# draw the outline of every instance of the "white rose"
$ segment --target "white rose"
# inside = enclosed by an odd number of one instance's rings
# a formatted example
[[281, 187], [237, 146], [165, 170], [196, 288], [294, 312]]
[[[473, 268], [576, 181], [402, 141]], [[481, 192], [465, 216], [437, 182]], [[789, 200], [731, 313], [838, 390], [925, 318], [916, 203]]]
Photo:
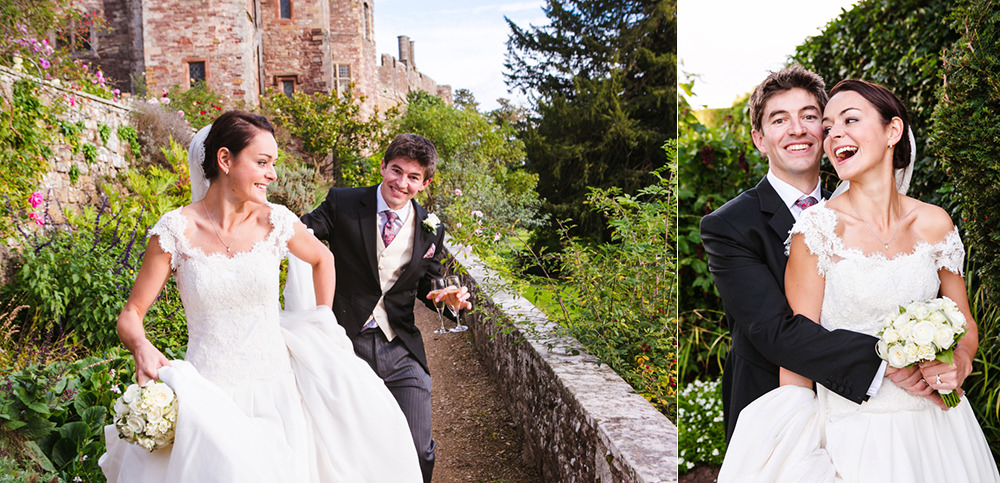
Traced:
[[898, 331], [892, 327], [888, 327], [883, 331], [882, 338], [885, 342], [891, 344], [899, 341], [900, 337]]
[[130, 384], [122, 396], [122, 399], [125, 403], [130, 404], [136, 400], [140, 393], [140, 390], [139, 386], [135, 384]]
[[119, 433], [123, 438], [131, 440], [135, 434], [130, 427], [126, 424], [115, 424], [118, 429]]
[[162, 408], [170, 404], [174, 399], [174, 394], [170, 387], [163, 383], [153, 383], [145, 388], [143, 395], [143, 399], [146, 404], [155, 407]]
[[907, 365], [918, 360], [917, 358], [918, 354], [918, 349], [917, 345], [910, 342], [904, 345], [904, 352], [907, 361]]
[[131, 413], [126, 420], [126, 423], [128, 427], [132, 432], [137, 434], [142, 432], [145, 428], [145, 423], [142, 417], [135, 413]]
[[170, 444], [173, 442], [173, 433], [168, 434], [164, 434], [154, 438], [156, 444], [156, 448], [161, 448]]
[[936, 357], [936, 352], [933, 346], [928, 344], [929, 345], [922, 345], [918, 346], [918, 358], [922, 360], [932, 360]]
[[918, 320], [922, 320], [926, 319], [929, 315], [929, 311], [927, 307], [923, 304], [915, 303], [907, 307], [907, 311], [911, 317]]
[[902, 368], [908, 365], [906, 354], [901, 345], [896, 345], [889, 348], [888, 353], [888, 363], [892, 366], [896, 368]]
[[942, 310], [936, 310], [931, 312], [927, 319], [927, 321], [931, 322], [936, 326], [944, 325], [948, 323], [948, 321], [944, 314]]
[[155, 449], [155, 440], [148, 438], [140, 438], [137, 442], [140, 446], [146, 449], [151, 452]]
[[912, 341], [921, 346], [925, 346], [930, 344], [933, 342], [936, 332], [936, 325], [927, 320], [923, 320], [916, 323], [912, 330]]
[[938, 348], [940, 350], [945, 350], [949, 348], [954, 341], [954, 331], [949, 326], [943, 326], [938, 328], [935, 334], [934, 343]]
[[128, 414], [128, 404], [121, 397], [115, 400], [114, 406], [115, 418], [117, 419], [121, 419]]
[[963, 313], [954, 304], [950, 304], [943, 309], [944, 315], [948, 318], [951, 323], [953, 327], [957, 328], [964, 327], [966, 321]]
[[887, 360], [889, 346], [885, 339], [880, 339], [877, 343], [876, 348], [876, 352], [879, 357], [884, 360]]
[[161, 421], [163, 412], [163, 408], [157, 406], [153, 406], [148, 409], [145, 414], [145, 417], [147, 425], [151, 425], [157, 423]]

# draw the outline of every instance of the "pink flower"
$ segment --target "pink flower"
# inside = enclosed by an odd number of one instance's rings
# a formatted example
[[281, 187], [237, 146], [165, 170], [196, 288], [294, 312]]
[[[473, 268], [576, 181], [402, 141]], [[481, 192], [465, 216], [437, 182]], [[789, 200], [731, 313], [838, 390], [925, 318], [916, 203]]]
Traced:
[[164, 105], [166, 105], [170, 103], [170, 98], [166, 97], [161, 97], [160, 99], [160, 103]]
[[29, 213], [29, 217], [34, 220], [37, 225], [44, 225], [44, 221], [42, 217], [36, 213], [32, 212], [33, 213]]
[[82, 70], [87, 71], [88, 71], [88, 65], [83, 63], [81, 63], [81, 66]]
[[113, 95], [116, 96], [120, 96], [121, 93], [119, 89], [113, 89], [112, 92]]
[[494, 238], [495, 243], [501, 239], [501, 234], [499, 233], [495, 233]]
[[77, 101], [75, 97], [75, 95], [71, 95], [68, 100], [71, 107], [75, 105]]
[[463, 194], [461, 189], [456, 188], [454, 191], [454, 195], [459, 197]]
[[51, 63], [45, 59], [43, 58], [44, 59], [39, 59], [39, 64], [43, 69], [47, 69], [51, 67]]
[[28, 200], [32, 207], [32, 208], [36, 208], [44, 202], [44, 198], [41, 192], [35, 191], [30, 196]]
[[178, 110], [177, 113], [180, 117], [184, 117], [185, 113], [181, 110]]
[[471, 213], [474, 216], [478, 218], [481, 218], [485, 215], [479, 210], [472, 210]]

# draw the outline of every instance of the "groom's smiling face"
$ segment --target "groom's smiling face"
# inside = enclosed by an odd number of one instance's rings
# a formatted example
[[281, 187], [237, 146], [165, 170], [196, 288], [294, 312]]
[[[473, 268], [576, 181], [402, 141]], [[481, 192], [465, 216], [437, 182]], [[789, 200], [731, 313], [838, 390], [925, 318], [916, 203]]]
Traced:
[[430, 184], [431, 178], [425, 178], [426, 167], [420, 165], [418, 161], [404, 157], [398, 157], [382, 163], [381, 174], [383, 179], [380, 190], [383, 198], [391, 209], [396, 210], [400, 209], [416, 195]]
[[797, 179], [808, 179], [814, 183], [818, 176], [819, 162], [822, 152], [823, 129], [821, 120], [822, 114], [818, 101], [813, 94], [803, 88], [793, 88], [774, 95], [767, 101], [764, 109], [761, 132], [752, 131], [752, 137], [756, 146], [768, 159], [770, 169], [780, 178], [792, 184]]

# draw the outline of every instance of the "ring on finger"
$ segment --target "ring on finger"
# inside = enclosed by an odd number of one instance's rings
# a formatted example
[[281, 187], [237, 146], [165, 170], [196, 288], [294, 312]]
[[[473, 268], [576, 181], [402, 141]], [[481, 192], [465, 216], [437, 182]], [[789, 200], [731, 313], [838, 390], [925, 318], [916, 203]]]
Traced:
[[940, 374], [937, 374], [936, 377], [936, 383], [939, 385], [943, 384], [942, 383], [940, 376]]

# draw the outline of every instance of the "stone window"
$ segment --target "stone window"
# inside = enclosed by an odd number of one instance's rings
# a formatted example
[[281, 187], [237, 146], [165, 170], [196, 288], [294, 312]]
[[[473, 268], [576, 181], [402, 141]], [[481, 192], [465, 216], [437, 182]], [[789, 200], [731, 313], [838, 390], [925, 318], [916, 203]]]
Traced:
[[194, 86], [197, 82], [206, 82], [206, 67], [204, 61], [192, 61], [188, 63], [188, 68], [189, 86]]
[[281, 92], [290, 98], [295, 93], [296, 77], [294, 76], [286, 76], [282, 77], [276, 77], [276, 83]]
[[291, 0], [279, 0], [279, 17], [283, 19], [291, 19]]
[[341, 93], [348, 89], [351, 81], [351, 66], [347, 64], [337, 64], [335, 74], [336, 77], [334, 81], [337, 92]]
[[371, 17], [371, 13], [369, 4], [365, 2], [364, 7], [364, 16], [363, 20], [365, 29], [365, 39], [370, 41], [372, 38]]

